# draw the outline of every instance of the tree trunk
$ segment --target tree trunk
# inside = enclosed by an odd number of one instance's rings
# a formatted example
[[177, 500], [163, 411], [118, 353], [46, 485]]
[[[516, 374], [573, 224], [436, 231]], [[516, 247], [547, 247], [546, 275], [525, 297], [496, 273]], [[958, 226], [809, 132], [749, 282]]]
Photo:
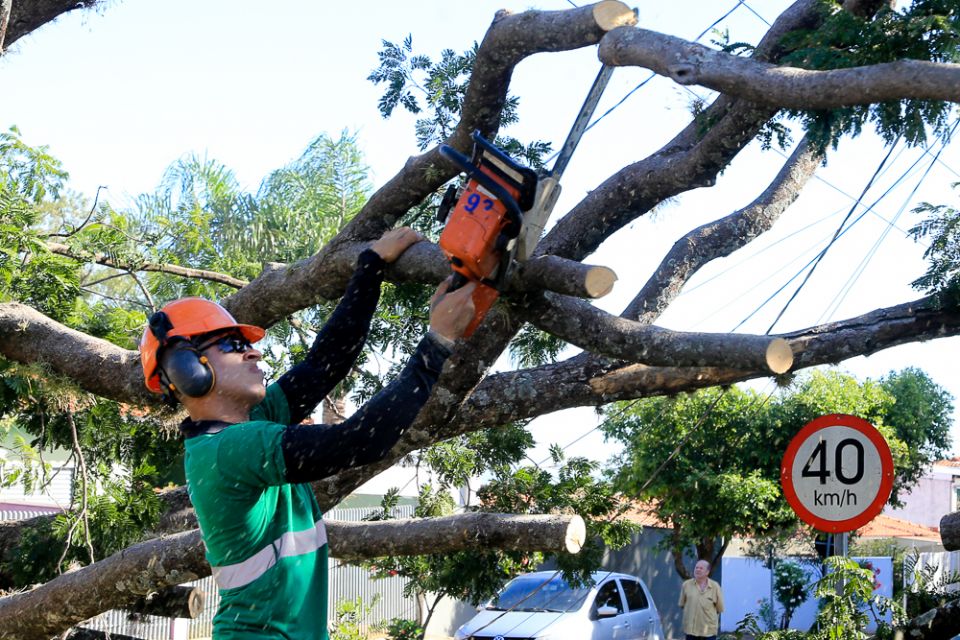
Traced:
[[952, 551], [960, 549], [960, 511], [949, 513], [942, 517], [940, 524], [940, 533], [943, 546], [947, 551]]
[[960, 633], [960, 600], [953, 600], [941, 606], [931, 610], [909, 621], [904, 628], [896, 630], [894, 637], [897, 640], [938, 640], [952, 638]]
[[[210, 567], [204, 558], [204, 550], [199, 531], [191, 531], [134, 545], [94, 564], [63, 575], [32, 590], [0, 598], [0, 640], [45, 640], [109, 609], [131, 607], [139, 599], [153, 592], [210, 575]], [[578, 516], [471, 513], [447, 517], [373, 522], [327, 522], [330, 555], [343, 559], [365, 559], [390, 555], [419, 555], [473, 549], [498, 548], [525, 551], [579, 551], [585, 539], [585, 522]]]

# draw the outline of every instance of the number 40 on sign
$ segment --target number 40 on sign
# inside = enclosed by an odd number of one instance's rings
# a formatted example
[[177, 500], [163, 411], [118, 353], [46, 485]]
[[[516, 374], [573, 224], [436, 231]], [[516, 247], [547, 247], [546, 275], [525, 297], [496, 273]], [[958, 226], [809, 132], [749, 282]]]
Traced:
[[893, 460], [885, 438], [868, 422], [855, 416], [840, 414], [830, 414], [818, 418], [805, 425], [789, 444], [781, 468], [781, 481], [786, 500], [802, 520], [821, 531], [836, 533], [852, 531], [864, 525], [881, 512], [891, 492], [893, 480]]

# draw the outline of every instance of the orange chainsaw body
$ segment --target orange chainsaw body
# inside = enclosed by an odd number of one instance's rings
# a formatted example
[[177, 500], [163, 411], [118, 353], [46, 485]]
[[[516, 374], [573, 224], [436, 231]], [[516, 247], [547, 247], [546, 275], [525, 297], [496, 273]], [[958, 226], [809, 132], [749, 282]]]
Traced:
[[[441, 153], [455, 162], [467, 173], [468, 181], [450, 212], [438, 244], [455, 272], [455, 279], [451, 289], [456, 289], [470, 281], [478, 283], [473, 295], [476, 316], [464, 335], [470, 336], [499, 295], [523, 221], [522, 212], [531, 209], [535, 193], [537, 177], [533, 170], [518, 164], [475, 132], [473, 158], [469, 159], [447, 146], [441, 147]], [[447, 212], [442, 210], [441, 215], [447, 217]]]

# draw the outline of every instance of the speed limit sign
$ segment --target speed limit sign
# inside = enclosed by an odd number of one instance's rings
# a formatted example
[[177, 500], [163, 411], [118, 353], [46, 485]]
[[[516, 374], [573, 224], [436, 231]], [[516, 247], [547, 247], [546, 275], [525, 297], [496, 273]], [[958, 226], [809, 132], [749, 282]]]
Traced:
[[789, 444], [781, 466], [781, 483], [787, 501], [802, 520], [821, 531], [832, 533], [853, 531], [864, 525], [881, 512], [890, 495], [893, 481], [893, 460], [885, 438], [868, 422], [852, 415], [830, 414], [818, 418], [805, 425]]

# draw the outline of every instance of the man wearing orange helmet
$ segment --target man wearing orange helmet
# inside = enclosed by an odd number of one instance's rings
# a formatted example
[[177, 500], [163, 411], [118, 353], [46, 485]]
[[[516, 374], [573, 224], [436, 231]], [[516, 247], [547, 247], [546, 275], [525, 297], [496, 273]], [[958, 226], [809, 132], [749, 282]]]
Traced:
[[431, 301], [430, 330], [397, 378], [339, 425], [299, 425], [350, 370], [362, 349], [378, 299], [385, 266], [423, 237], [407, 227], [390, 231], [359, 256], [357, 268], [339, 305], [319, 333], [306, 358], [265, 388], [258, 364], [262, 354], [251, 346], [266, 334], [260, 327], [238, 324], [225, 309], [207, 300], [188, 298], [172, 302], [151, 317], [139, 347], [147, 387], [183, 404], [190, 416], [180, 425], [185, 438], [187, 483], [222, 601], [213, 623], [215, 639], [282, 638], [289, 640], [327, 639], [327, 540], [320, 510], [309, 483], [349, 468], [375, 462], [386, 455], [426, 401], [455, 340], [462, 336], [474, 313], [471, 284], [448, 295], [443, 283]]

